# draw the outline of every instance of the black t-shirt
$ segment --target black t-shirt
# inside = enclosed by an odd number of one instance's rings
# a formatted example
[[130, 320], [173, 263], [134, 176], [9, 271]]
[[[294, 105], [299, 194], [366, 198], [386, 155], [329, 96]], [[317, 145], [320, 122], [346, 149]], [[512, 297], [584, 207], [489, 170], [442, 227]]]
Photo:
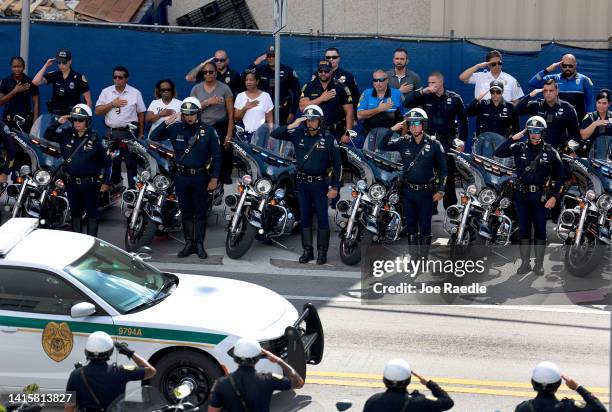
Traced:
[[279, 390], [287, 390], [291, 389], [291, 384], [290, 380], [284, 377], [268, 373], [257, 373], [253, 367], [239, 367], [236, 371], [226, 377], [220, 378], [214, 385], [209, 406], [216, 408], [222, 408], [224, 412], [244, 412], [244, 408], [228, 377], [232, 376], [237, 387], [248, 408], [249, 412], [268, 412], [270, 408], [271, 397], [274, 391]]
[[[91, 362], [83, 368], [88, 383], [103, 408], [109, 406], [115, 399], [124, 394], [127, 382], [132, 381], [136, 381], [144, 379], [145, 373], [145, 368], [132, 365], [120, 365], [104, 363], [97, 363]], [[72, 371], [68, 380], [66, 391], [76, 391], [77, 409], [82, 408], [96, 408], [97, 404], [91, 394], [82, 378], [80, 368]]]
[[44, 77], [48, 84], [52, 85], [53, 89], [50, 104], [53, 108], [49, 110], [59, 110], [63, 112], [68, 111], [74, 106], [82, 102], [81, 95], [89, 91], [88, 82], [82, 74], [76, 72], [71, 69], [71, 70], [65, 79], [61, 71], [53, 71], [45, 74]]
[[[23, 84], [30, 84], [29, 90], [15, 94], [4, 106], [4, 114], [11, 114], [28, 115], [32, 113], [32, 96], [39, 96], [39, 89], [37, 85], [32, 84], [32, 79], [25, 74], [20, 81]], [[17, 83], [12, 76], [8, 76], [0, 81], [0, 94], [7, 95], [14, 89]]]

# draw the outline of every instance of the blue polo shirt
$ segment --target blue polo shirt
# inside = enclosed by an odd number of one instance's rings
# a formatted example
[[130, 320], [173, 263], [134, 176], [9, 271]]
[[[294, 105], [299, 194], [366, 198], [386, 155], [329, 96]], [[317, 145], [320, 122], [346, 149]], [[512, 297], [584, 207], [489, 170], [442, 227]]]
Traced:
[[405, 113], [405, 109], [402, 104], [402, 96], [399, 90], [394, 88], [388, 87], [383, 98], [378, 98], [374, 88], [369, 88], [364, 91], [361, 96], [358, 104], [357, 111], [369, 110], [378, 107], [382, 100], [386, 101], [390, 98], [393, 103], [393, 107], [387, 111], [389, 112], [393, 112], [399, 109], [402, 115]]

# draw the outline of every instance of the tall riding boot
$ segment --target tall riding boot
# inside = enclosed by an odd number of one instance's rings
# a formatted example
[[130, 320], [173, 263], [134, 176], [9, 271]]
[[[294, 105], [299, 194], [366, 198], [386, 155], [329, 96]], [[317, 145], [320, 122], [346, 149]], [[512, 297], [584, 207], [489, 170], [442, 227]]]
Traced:
[[87, 234], [92, 236], [97, 237], [98, 229], [98, 219], [96, 218], [88, 218], [87, 221]]
[[301, 238], [303, 249], [303, 253], [299, 259], [299, 263], [306, 263], [314, 259], [313, 243], [312, 228], [301, 228]]
[[74, 232], [78, 233], [82, 233], [82, 221], [81, 217], [72, 217], [71, 220], [71, 230]]
[[420, 257], [424, 258], [425, 262], [428, 259], [430, 247], [431, 245], [432, 237], [431, 235], [425, 236], [421, 235], [420, 238]]
[[208, 256], [203, 246], [206, 232], [206, 220], [195, 220], [195, 239], [196, 253], [200, 259], [206, 259]]
[[536, 239], [535, 242], [535, 259], [534, 272], [536, 276], [543, 276], [544, 274], [543, 262], [546, 246], [546, 240]]
[[520, 239], [519, 247], [520, 249], [521, 264], [517, 270], [517, 275], [522, 275], [531, 272], [530, 257], [530, 251], [531, 247], [530, 243], [530, 239]]
[[409, 253], [412, 260], [417, 260], [418, 258], [418, 239], [417, 234], [411, 233], [410, 232], [407, 236], [408, 242], [408, 253]]
[[316, 263], [319, 265], [325, 264], [327, 261], [327, 252], [329, 247], [330, 235], [330, 229], [320, 229], [319, 227], [317, 237], [317, 248], [318, 254]]
[[184, 218], [182, 221], [184, 235], [185, 245], [183, 249], [179, 253], [178, 251], [177, 257], [182, 258], [186, 257], [192, 254], [194, 245], [193, 241], [194, 223], [193, 219]]

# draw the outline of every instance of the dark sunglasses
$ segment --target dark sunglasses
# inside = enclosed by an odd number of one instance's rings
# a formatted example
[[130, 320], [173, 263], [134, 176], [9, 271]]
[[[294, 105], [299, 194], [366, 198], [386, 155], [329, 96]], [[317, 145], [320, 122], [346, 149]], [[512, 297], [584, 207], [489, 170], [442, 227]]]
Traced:
[[275, 54], [266, 54], [266, 57], [269, 58], [274, 58], [275, 56]]
[[224, 58], [214, 58], [213, 61], [216, 62], [224, 62], [228, 59]]
[[203, 71], [201, 72], [205, 75], [211, 75], [216, 73], [216, 71], [210, 70], [205, 70], [207, 71]]
[[330, 59], [334, 60], [339, 58], [340, 56], [338, 55], [334, 55], [336, 56], [325, 56], [325, 59]]
[[490, 62], [489, 64], [491, 67], [502, 66], [502, 62]]
[[320, 69], [319, 68], [318, 73], [325, 73], [327, 74], [331, 72], [331, 70], [329, 69]]
[[419, 126], [423, 123], [421, 121], [417, 120], [413, 121], [409, 121], [408, 124], [410, 126]]
[[113, 79], [123, 79], [126, 77], [124, 76], [115, 75], [114, 74]]
[[576, 66], [573, 64], [562, 64], [560, 65], [564, 68], [573, 68]]
[[160, 92], [172, 92], [172, 89], [171, 89], [163, 88], [165, 89], [160, 89]]
[[84, 122], [87, 120], [80, 118], [72, 118], [70, 119], [74, 122]]
[[491, 89], [490, 92], [490, 94], [502, 94], [502, 91], [501, 91], [497, 89]]
[[527, 129], [529, 134], [542, 134], [542, 129], [536, 128], [529, 128]]
[[388, 79], [386, 78], [373, 78], [372, 81], [376, 83], [382, 83], [386, 81]]

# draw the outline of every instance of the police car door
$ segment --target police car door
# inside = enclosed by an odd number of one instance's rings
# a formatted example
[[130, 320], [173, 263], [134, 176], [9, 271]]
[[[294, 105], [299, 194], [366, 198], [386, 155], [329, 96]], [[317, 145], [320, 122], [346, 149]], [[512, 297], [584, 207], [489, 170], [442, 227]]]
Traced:
[[[65, 389], [67, 379], [76, 362], [84, 362], [84, 346], [89, 333], [100, 329], [113, 334], [112, 318], [95, 302], [64, 277], [50, 270], [36, 267], [12, 266], [8, 262], [0, 268], [0, 387], [21, 389], [29, 384], [36, 383], [43, 389]], [[93, 315], [73, 318], [70, 313], [74, 305], [83, 302], [93, 304], [96, 311]]]

